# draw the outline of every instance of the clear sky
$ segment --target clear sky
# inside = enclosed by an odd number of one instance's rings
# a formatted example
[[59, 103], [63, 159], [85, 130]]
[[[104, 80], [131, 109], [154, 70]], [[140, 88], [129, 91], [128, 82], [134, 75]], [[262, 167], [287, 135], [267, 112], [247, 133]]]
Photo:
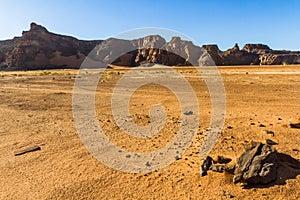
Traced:
[[15, 36], [20, 36], [23, 30], [28, 30], [30, 22], [35, 22], [44, 26], [50, 31], [58, 33], [70, 35], [82, 39], [105, 39], [131, 29], [147, 27], [158, 27], [172, 29], [183, 33], [194, 39], [200, 44], [218, 44], [222, 50], [230, 48], [237, 42], [241, 47], [246, 43], [263, 43], [267, 44], [274, 49], [283, 49], [300, 50], [300, 1], [294, 0], [210, 0], [203, 1], [199, 0], [174, 0], [170, 1], [166, 0], [104, 0], [100, 1], [79, 0], [75, 1], [59, 0], [9, 0], [0, 0], [1, 9], [0, 16], [0, 40], [13, 38]]

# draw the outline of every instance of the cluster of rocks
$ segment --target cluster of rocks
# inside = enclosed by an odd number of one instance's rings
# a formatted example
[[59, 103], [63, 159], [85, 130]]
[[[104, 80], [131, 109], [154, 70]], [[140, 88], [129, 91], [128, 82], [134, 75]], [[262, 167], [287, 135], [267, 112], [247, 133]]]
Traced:
[[0, 41], [0, 70], [23, 70], [40, 69], [63, 68], [79, 68], [86, 56], [90, 53], [90, 57], [97, 61], [101, 61], [103, 65], [111, 64], [123, 66], [133, 66], [145, 65], [153, 63], [171, 66], [202, 65], [242, 65], [261, 64], [265, 65], [280, 64], [300, 64], [300, 52], [284, 51], [277, 51], [270, 49], [267, 45], [257, 44], [246, 44], [241, 51], [237, 44], [232, 48], [222, 52], [217, 45], [204, 45], [201, 47], [195, 45], [190, 41], [185, 41], [178, 37], [174, 37], [168, 42], [159, 35], [152, 35], [133, 40], [125, 40], [113, 38], [105, 40], [99, 40], [87, 41], [79, 40], [73, 37], [55, 34], [48, 31], [45, 27], [32, 23], [31, 24], [30, 30], [23, 32], [21, 37], [16, 37], [10, 40]]
[[[245, 151], [237, 160], [235, 165], [227, 165], [232, 159], [220, 156], [214, 161], [209, 155], [203, 160], [200, 169], [200, 175], [203, 176], [207, 175], [207, 171], [210, 170], [217, 172], [221, 172], [226, 171], [234, 175], [233, 180], [234, 183], [241, 183], [244, 185], [255, 185], [268, 184], [276, 181], [278, 177], [281, 179], [283, 178], [281, 177], [292, 178], [300, 174], [300, 162], [293, 158], [288, 155], [277, 152], [275, 148], [268, 144], [264, 144], [259, 142], [252, 142], [251, 145]], [[287, 172], [294, 172], [291, 174], [283, 174]]]

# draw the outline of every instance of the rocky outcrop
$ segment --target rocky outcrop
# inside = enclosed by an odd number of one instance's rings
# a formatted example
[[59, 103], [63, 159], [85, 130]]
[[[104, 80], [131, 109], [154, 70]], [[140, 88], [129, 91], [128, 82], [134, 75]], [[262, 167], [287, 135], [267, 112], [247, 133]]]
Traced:
[[255, 64], [255, 65], [259, 64], [259, 55], [242, 50], [240, 50], [238, 45], [236, 43], [235, 46], [233, 48], [229, 49], [222, 54], [223, 56], [223, 65], [244, 65]]
[[299, 64], [300, 62], [300, 53], [294, 53], [291, 52], [283, 54], [278, 54], [274, 53], [264, 54], [260, 55], [259, 60], [260, 58], [260, 64], [263, 65], [279, 65], [284, 64], [282, 65], [291, 64]]
[[264, 54], [271, 53], [272, 51], [269, 47], [269, 46], [262, 44], [248, 44], [244, 45], [244, 46], [242, 50], [249, 53], [260, 54]]
[[182, 40], [178, 37], [173, 37], [170, 42], [166, 42], [165, 39], [160, 36], [156, 35], [146, 36], [146, 37], [135, 40], [124, 40], [112, 38], [104, 41], [96, 47], [92, 57], [95, 61], [96, 60], [104, 65], [112, 64], [122, 66], [138, 66], [142, 64], [144, 65], [154, 63], [166, 65], [170, 66], [175, 65], [197, 65], [202, 51], [200, 47], [196, 46], [191, 42]]
[[244, 48], [241, 51], [240, 49], [237, 43], [236, 45], [235, 43], [234, 47], [225, 51], [220, 51], [217, 45], [204, 45], [203, 48], [205, 48], [213, 59], [216, 65], [257, 65], [261, 64], [260, 61], [260, 54], [258, 54], [259, 50], [256, 49], [261, 45], [251, 44], [246, 44]]
[[78, 68], [88, 54], [100, 41], [83, 41], [69, 36], [65, 36], [51, 33], [45, 28], [32, 22], [29, 31], [23, 32], [21, 37], [15, 37], [14, 39], [0, 42], [0, 69], [15, 70], [41, 69], [62, 68]]
[[241, 50], [237, 44], [232, 48], [222, 52], [217, 45], [204, 45], [201, 47], [195, 45], [190, 41], [183, 40], [179, 37], [174, 37], [168, 42], [159, 35], [152, 35], [133, 40], [126, 40], [111, 38], [104, 41], [100, 40], [88, 41], [79, 40], [73, 37], [55, 34], [50, 32], [44, 27], [31, 22], [30, 30], [23, 32], [21, 37], [16, 37], [11, 40], [0, 41], [0, 70], [24, 70], [41, 69], [64, 68], [79, 68], [79, 67], [88, 54], [95, 66], [100, 65], [106, 66], [110, 64], [125, 66], [134, 66], [145, 65], [155, 63], [171, 66], [186, 65], [260, 65], [300, 64], [300, 52], [271, 50], [267, 45], [259, 44], [246, 44]]

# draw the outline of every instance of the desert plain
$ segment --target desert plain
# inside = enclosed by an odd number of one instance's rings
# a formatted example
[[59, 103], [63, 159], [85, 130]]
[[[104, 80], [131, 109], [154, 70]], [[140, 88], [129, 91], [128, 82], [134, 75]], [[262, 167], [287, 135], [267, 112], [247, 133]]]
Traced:
[[[218, 173], [209, 171], [207, 176], [200, 177], [199, 172], [201, 161], [198, 155], [209, 125], [211, 114], [210, 96], [206, 85], [195, 69], [187, 67], [176, 68], [191, 84], [197, 95], [200, 111], [199, 128], [193, 139], [193, 143], [181, 157], [169, 166], [150, 173], [126, 173], [107, 167], [91, 155], [81, 141], [74, 124], [72, 108], [72, 92], [78, 70], [63, 70], [0, 72], [0, 185], [0, 199], [229, 199], [229, 194], [235, 199], [300, 199], [300, 171], [291, 177], [282, 172], [274, 183], [249, 187], [233, 184], [232, 175], [226, 172]], [[300, 130], [289, 127], [289, 122], [300, 122], [300, 66], [294, 65], [280, 66], [226, 66], [218, 67], [224, 82], [226, 93], [226, 108], [225, 123], [217, 143], [209, 154], [212, 158], [221, 155], [232, 159], [232, 164], [252, 141], [265, 142], [269, 138], [278, 143], [274, 148], [300, 161]], [[130, 103], [130, 111], [135, 122], [142, 126], [149, 123], [149, 107], [154, 104], [164, 105], [167, 115], [165, 127], [153, 137], [144, 139], [135, 138], [122, 132], [115, 123], [111, 111], [111, 96], [116, 83], [129, 69], [108, 69], [104, 71], [96, 92], [96, 113], [100, 124], [111, 142], [125, 150], [136, 152], [150, 152], [161, 148], [173, 139], [180, 124], [180, 113], [178, 101], [170, 90], [155, 84], [148, 84], [138, 89], [132, 96]], [[40, 150], [17, 156], [13, 152], [31, 146], [39, 146]], [[265, 130], [274, 131], [274, 136], [266, 134]], [[157, 73], [164, 73], [163, 69], [158, 69]]]

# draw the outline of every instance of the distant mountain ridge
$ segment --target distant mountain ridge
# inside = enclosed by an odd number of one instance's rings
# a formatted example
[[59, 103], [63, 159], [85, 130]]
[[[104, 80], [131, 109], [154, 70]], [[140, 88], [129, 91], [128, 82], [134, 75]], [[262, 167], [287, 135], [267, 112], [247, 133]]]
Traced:
[[[232, 48], [222, 52], [217, 45], [204, 45], [201, 47], [195, 45], [190, 41], [181, 40], [179, 37], [174, 37], [168, 42], [159, 35], [152, 35], [137, 39], [131, 40], [124, 40], [113, 38], [106, 40], [93, 40], [91, 41], [79, 40], [73, 37], [56, 34], [50, 32], [44, 27], [35, 23], [31, 23], [29, 31], [23, 31], [22, 36], [8, 40], [0, 41], [0, 70], [24, 70], [47, 69], [58, 69], [71, 68], [75, 69], [79, 68], [81, 64], [89, 53], [94, 56], [95, 59], [103, 61], [103, 64], [111, 63], [116, 65], [127, 66], [138, 66], [142, 64], [156, 63], [170, 66], [181, 65], [181, 66], [198, 64], [209, 65], [213, 64], [220, 65], [263, 65], [300, 64], [300, 52], [296, 51], [274, 50], [263, 44], [246, 44], [241, 50], [237, 44]], [[212, 59], [214, 63], [209, 62]]]

